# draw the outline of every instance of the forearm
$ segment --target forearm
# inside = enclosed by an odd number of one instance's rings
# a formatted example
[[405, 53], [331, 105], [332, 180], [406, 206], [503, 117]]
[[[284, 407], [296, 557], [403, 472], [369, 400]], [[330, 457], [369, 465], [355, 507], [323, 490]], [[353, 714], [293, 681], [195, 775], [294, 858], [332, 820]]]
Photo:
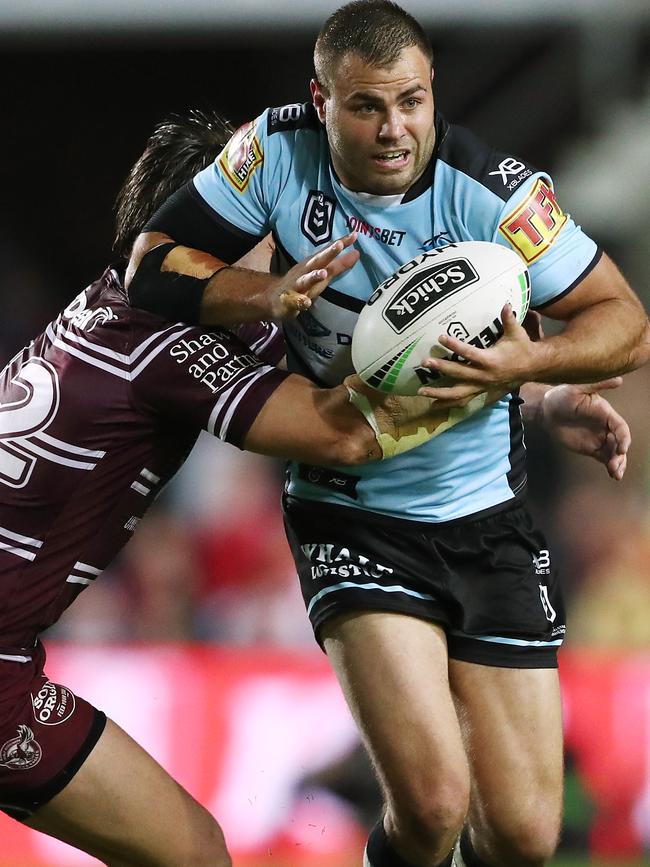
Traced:
[[647, 319], [641, 307], [624, 299], [611, 299], [599, 303], [582, 311], [569, 320], [561, 333], [531, 344], [528, 363], [522, 373], [522, 379], [541, 383], [583, 383], [603, 379], [630, 371], [644, 364], [650, 355], [650, 332]]
[[[162, 244], [174, 242], [168, 235], [152, 232], [141, 235], [136, 244], [127, 271], [125, 286], [130, 290], [135, 304], [173, 318], [164, 306], [164, 283], [173, 274], [196, 281], [196, 291], [200, 291], [201, 295], [197, 318], [201, 324], [220, 325], [226, 327], [273, 318], [279, 311], [272, 309], [272, 293], [268, 291], [280, 280], [274, 275], [230, 266], [211, 254], [183, 246], [175, 246], [164, 259], [160, 268], [160, 274], [148, 274], [147, 292], [143, 293], [136, 276], [146, 254]], [[156, 299], [156, 289], [160, 288], [160, 295]]]

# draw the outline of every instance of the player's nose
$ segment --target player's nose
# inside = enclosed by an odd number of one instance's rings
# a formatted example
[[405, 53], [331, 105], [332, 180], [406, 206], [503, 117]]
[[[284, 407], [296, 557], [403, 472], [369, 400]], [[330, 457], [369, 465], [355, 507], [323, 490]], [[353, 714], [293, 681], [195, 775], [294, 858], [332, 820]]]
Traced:
[[379, 134], [379, 138], [383, 141], [397, 141], [404, 136], [405, 130], [401, 113], [396, 109], [392, 109], [387, 111], [383, 119]]

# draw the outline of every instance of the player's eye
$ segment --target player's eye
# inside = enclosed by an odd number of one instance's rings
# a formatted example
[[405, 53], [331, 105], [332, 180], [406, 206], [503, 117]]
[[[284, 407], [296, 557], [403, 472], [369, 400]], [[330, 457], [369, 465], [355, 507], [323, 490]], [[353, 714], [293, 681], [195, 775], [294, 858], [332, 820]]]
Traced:
[[358, 107], [357, 111], [362, 114], [371, 114], [377, 111], [377, 107], [375, 104], [367, 103]]
[[409, 97], [411, 98], [406, 99], [403, 104], [405, 108], [410, 109], [416, 108], [420, 104], [420, 100], [414, 97]]

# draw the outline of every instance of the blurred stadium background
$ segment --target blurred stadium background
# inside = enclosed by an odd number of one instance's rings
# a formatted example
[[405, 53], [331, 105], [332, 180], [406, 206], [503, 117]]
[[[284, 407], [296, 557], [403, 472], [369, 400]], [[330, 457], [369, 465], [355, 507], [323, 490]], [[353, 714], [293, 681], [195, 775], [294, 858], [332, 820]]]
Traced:
[[[376, 816], [379, 799], [355, 732], [321, 652], [314, 648], [279, 518], [282, 466], [206, 438], [118, 561], [49, 635], [50, 675], [94, 701], [131, 732], [223, 822], [238, 867], [346, 867], [359, 864], [364, 831]], [[238, 126], [267, 106], [307, 100], [311, 47], [320, 24], [339, 2], [295, 5], [286, 0], [174, 0], [158, 5], [143, 0], [15, 2], [0, 1], [0, 47], [3, 119], [1, 139], [0, 286], [5, 314], [0, 321], [0, 357], [3, 363], [111, 260], [112, 200], [156, 122], [175, 110], [215, 105]], [[613, 255], [648, 306], [650, 299], [650, 7], [646, 0], [544, 0], [402, 1], [429, 30], [435, 48], [437, 105], [450, 120], [466, 125], [501, 149], [523, 156], [553, 174], [563, 206]], [[611, 482], [601, 467], [558, 451], [541, 431], [528, 431], [532, 506], [562, 557], [570, 631], [562, 661], [567, 741], [566, 824], [557, 867], [600, 862], [616, 865], [650, 864], [650, 650], [649, 369], [630, 375], [611, 400], [631, 423], [634, 441], [625, 481]], [[0, 817], [0, 867], [71, 867], [98, 863]]]

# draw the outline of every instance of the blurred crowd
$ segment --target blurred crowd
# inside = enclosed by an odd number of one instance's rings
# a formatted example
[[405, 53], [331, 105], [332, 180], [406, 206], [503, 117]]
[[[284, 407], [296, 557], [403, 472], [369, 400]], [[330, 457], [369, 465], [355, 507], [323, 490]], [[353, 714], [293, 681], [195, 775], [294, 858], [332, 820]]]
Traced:
[[[282, 524], [280, 502], [283, 479], [283, 463], [242, 452], [203, 433], [180, 474], [169, 484], [121, 555], [89, 592], [84, 592], [51, 633], [51, 637], [76, 642], [162, 641], [183, 640], [245, 644], [310, 645], [312, 638]], [[530, 504], [561, 562], [568, 612], [568, 644], [617, 648], [650, 647], [650, 512], [648, 503], [650, 451], [650, 414], [647, 410], [650, 369], [627, 375], [621, 388], [605, 394], [630, 423], [633, 440], [626, 477], [621, 483], [610, 480], [601, 464], [565, 452], [542, 430], [529, 426], [526, 435], [529, 457]], [[6, 240], [1, 245], [0, 293], [10, 301], [10, 314], [0, 322], [0, 360], [3, 364], [57, 313], [60, 302], [26, 257]]]

